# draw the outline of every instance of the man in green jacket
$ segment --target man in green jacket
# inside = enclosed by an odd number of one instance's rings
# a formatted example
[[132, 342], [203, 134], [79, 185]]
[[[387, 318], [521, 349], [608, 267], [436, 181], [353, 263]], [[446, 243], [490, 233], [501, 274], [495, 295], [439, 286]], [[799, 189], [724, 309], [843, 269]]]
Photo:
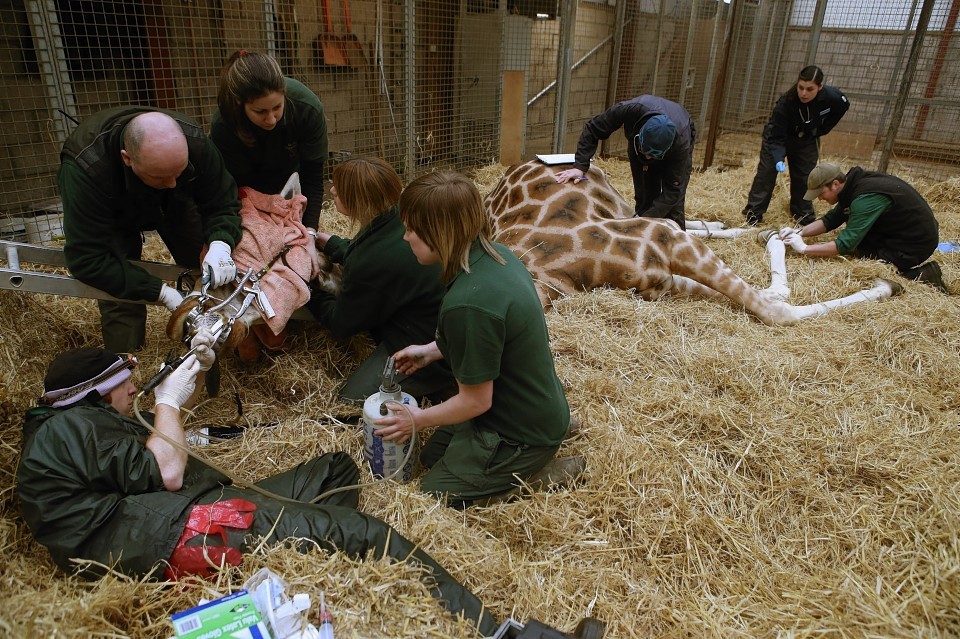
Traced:
[[[183, 574], [210, 572], [210, 562], [237, 565], [261, 535], [273, 542], [290, 538], [304, 553], [317, 545], [329, 551], [340, 550], [357, 558], [387, 556], [421, 567], [432, 592], [446, 608], [472, 621], [488, 637], [498, 626], [479, 600], [427, 554], [379, 519], [357, 511], [359, 471], [348, 453], [326, 454], [256, 483], [272, 495], [233, 486], [230, 478], [189, 455], [179, 408], [193, 405], [204, 374], [214, 361], [212, 336], [204, 330], [194, 340], [197, 351], [155, 388], [155, 413], [142, 416], [156, 431], [151, 433], [132, 413], [137, 388], [130, 379], [135, 360], [97, 348], [72, 349], [52, 360], [44, 381], [45, 393], [38, 407], [27, 411], [24, 423], [23, 449], [16, 477], [16, 490], [23, 516], [37, 540], [48, 548], [56, 564], [66, 571], [77, 570], [73, 557], [96, 562], [82, 567], [82, 576], [95, 577], [108, 566], [127, 575], [175, 578]], [[329, 495], [329, 490], [351, 488]]]
[[[64, 143], [58, 177], [64, 211], [65, 255], [68, 270], [79, 280], [120, 299], [162, 303], [172, 311], [182, 301], [179, 292], [130, 262], [141, 258], [144, 231], [157, 230], [177, 263], [190, 268], [201, 267], [200, 257], [206, 243], [203, 271], [213, 273], [213, 286], [225, 285], [237, 276], [231, 253], [241, 235], [237, 188], [220, 155], [199, 125], [180, 113], [138, 106], [105, 109], [87, 118]], [[144, 344], [146, 308], [141, 304], [100, 301], [101, 325], [105, 348], [115, 352], [134, 352]]]
[[[926, 261], [937, 248], [939, 224], [931, 208], [921, 194], [901, 179], [894, 176], [853, 167], [846, 174], [835, 164], [821, 163], [809, 174], [805, 200], [820, 199], [834, 206], [823, 216], [797, 230], [787, 227], [780, 231], [781, 240], [794, 251], [812, 257], [830, 257], [838, 255], [851, 255], [884, 261], [894, 265], [903, 277], [927, 283], [943, 293], [950, 294], [943, 281], [940, 265], [934, 260]], [[817, 236], [844, 226], [834, 240], [808, 245], [803, 238]]]

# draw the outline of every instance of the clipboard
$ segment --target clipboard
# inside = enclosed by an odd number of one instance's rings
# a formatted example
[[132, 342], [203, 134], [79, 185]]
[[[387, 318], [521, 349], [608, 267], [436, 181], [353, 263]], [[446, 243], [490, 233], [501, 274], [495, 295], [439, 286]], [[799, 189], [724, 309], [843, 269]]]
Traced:
[[547, 165], [573, 164], [575, 161], [575, 154], [540, 154], [536, 155], [536, 158], [543, 163]]

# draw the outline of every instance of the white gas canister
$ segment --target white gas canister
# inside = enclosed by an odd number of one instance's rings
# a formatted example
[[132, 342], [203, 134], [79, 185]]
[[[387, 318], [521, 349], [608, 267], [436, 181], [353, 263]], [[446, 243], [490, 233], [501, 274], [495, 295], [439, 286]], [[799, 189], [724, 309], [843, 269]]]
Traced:
[[398, 386], [394, 385], [395, 390], [386, 390], [381, 386], [379, 392], [370, 395], [365, 401], [363, 409], [363, 423], [365, 443], [364, 451], [366, 459], [374, 476], [380, 478], [393, 476], [397, 481], [408, 482], [412, 478], [415, 459], [411, 451], [413, 444], [413, 438], [401, 445], [383, 439], [374, 433], [381, 427], [375, 425], [373, 421], [388, 414], [387, 403], [396, 403], [418, 406], [416, 399], [408, 393], [401, 392]]

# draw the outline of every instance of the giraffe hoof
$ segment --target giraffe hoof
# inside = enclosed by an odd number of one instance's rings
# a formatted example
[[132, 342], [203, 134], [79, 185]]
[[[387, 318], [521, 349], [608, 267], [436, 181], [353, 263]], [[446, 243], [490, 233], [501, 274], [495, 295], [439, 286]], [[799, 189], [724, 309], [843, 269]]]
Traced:
[[757, 236], [757, 240], [760, 244], [765, 246], [772, 237], [778, 235], [778, 232], [774, 229], [767, 229], [759, 232]]
[[900, 283], [884, 278], [878, 278], [876, 282], [877, 286], [887, 285], [890, 289], [890, 296], [893, 297], [900, 295], [904, 292], [904, 287]]

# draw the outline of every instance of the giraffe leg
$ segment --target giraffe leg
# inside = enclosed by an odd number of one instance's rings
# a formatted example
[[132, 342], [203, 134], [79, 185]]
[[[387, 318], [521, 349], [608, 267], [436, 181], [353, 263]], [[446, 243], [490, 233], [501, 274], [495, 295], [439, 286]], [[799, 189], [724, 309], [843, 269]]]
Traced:
[[867, 301], [876, 301], [902, 293], [903, 288], [900, 284], [886, 279], [878, 278], [872, 288], [863, 290], [839, 299], [820, 303], [801, 306], [790, 306], [790, 321], [779, 322], [785, 324], [822, 316], [836, 309]]
[[770, 259], [771, 279], [771, 285], [762, 292], [768, 297], [777, 300], [786, 300], [790, 294], [785, 261], [785, 245], [776, 232], [762, 232], [758, 237], [761, 241], [766, 237], [765, 246]]
[[732, 239], [747, 234], [755, 232], [755, 229], [749, 228], [715, 229], [707, 229], [703, 230], [695, 229], [690, 229], [688, 225], [686, 232], [691, 235], [704, 239], [714, 238], [721, 239]]
[[715, 290], [697, 282], [689, 278], [677, 275], [672, 275], [672, 286], [669, 293], [676, 295], [682, 295], [713, 299], [725, 298], [725, 295]]
[[698, 220], [685, 220], [685, 230], [688, 231], [694, 230], [705, 231], [718, 231], [726, 228], [725, 224], [721, 222], [710, 222]]

